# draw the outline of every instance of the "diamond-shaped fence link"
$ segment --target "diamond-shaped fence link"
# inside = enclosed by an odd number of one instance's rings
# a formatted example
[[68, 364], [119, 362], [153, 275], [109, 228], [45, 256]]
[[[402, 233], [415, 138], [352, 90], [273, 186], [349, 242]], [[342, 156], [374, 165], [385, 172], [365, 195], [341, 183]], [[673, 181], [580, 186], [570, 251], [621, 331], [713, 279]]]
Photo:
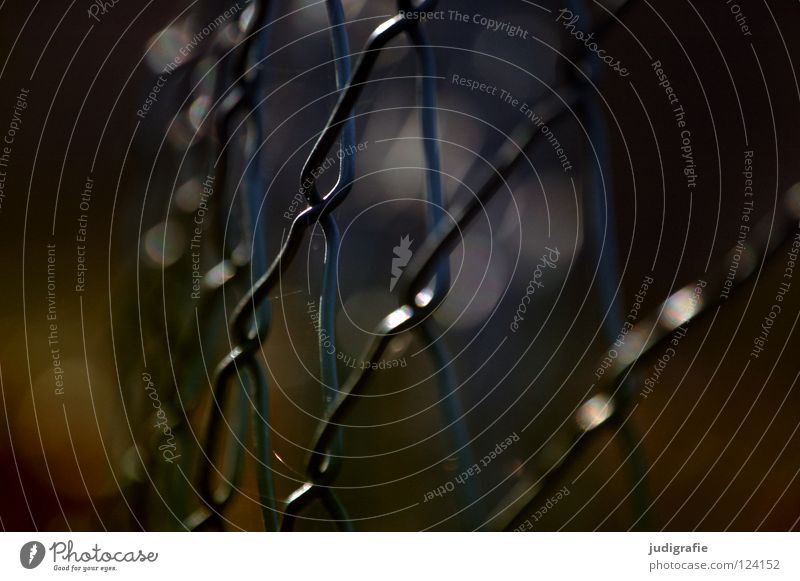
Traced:
[[[254, 429], [257, 479], [266, 530], [292, 530], [312, 502], [319, 501], [339, 530], [352, 530], [353, 524], [333, 485], [343, 461], [341, 425], [367, 388], [374, 370], [367, 365], [340, 379], [335, 349], [324, 349], [324, 340], [336, 344], [335, 325], [338, 262], [341, 236], [333, 211], [347, 199], [356, 175], [356, 155], [340, 155], [338, 180], [327, 192], [321, 192], [315, 170], [333, 150], [352, 151], [357, 139], [354, 111], [388, 42], [403, 36], [416, 57], [417, 110], [423, 135], [418, 140], [424, 152], [427, 235], [397, 283], [401, 305], [382, 319], [361, 357], [365, 361], [378, 361], [395, 335], [408, 332], [417, 334], [430, 347], [445, 424], [454, 427], [452, 444], [460, 469], [473, 464], [469, 438], [465, 431], [453, 367], [432, 316], [447, 297], [451, 282], [449, 256], [486, 203], [506, 186], [511, 172], [531, 164], [530, 152], [543, 135], [538, 126], [521, 122], [494, 157], [491, 177], [461, 206], [447, 208], [443, 193], [438, 124], [435, 47], [429, 43], [420, 13], [435, 9], [438, 0], [397, 0], [397, 14], [375, 28], [352, 66], [345, 11], [340, 0], [326, 0], [337, 100], [298, 177], [306, 206], [292, 221], [275, 256], [267, 257], [264, 220], [260, 220], [265, 182], [257, 160], [265, 139], [259, 112], [260, 100], [275, 2], [259, 0], [250, 3], [239, 43], [214, 45], [220, 64], [213, 97], [215, 152], [208, 171], [228, 193], [219, 199], [235, 200], [220, 227], [227, 233], [232, 223], [245, 239], [232, 252], [248, 251], [238, 264], [249, 264], [206, 291], [202, 309], [212, 309], [227, 283], [253, 282], [230, 316], [229, 338], [233, 346], [214, 371], [211, 410], [201, 438], [199, 477], [191, 485], [203, 504], [183, 522], [187, 529], [223, 528], [225, 513], [241, 482], [249, 429]], [[319, 301], [320, 332], [318, 345], [324, 416], [308, 449], [304, 483], [282, 503], [276, 496], [273, 478], [268, 379], [259, 361], [261, 344], [268, 338], [272, 324], [271, 300], [287, 267], [295, 259], [304, 236], [319, 227], [324, 235], [325, 257]], [[667, 322], [666, 310], [685, 288], [663, 301], [659, 310], [637, 323], [631, 332], [646, 337], [634, 352], [619, 356], [594, 390], [561, 426], [558, 441], [567, 443], [554, 462], [544, 443], [522, 466], [532, 476], [520, 482], [490, 512], [484, 529], [507, 529], [557, 486], [567, 467], [603, 424], [617, 425], [623, 442], [630, 442], [632, 501], [643, 511], [647, 505], [644, 467], [626, 419], [636, 406], [631, 397], [638, 381], [630, 372], [636, 361], [667, 340], [678, 326]], [[602, 106], [597, 101], [593, 84], [599, 74], [596, 61], [574, 54], [578, 66], [566, 73], [562, 85], [548, 90], [534, 105], [546, 125], [554, 125], [573, 113], [581, 120], [587, 135], [587, 158], [594, 161], [585, 173], [586, 234], [602, 279], [599, 292], [610, 309], [605, 318], [606, 341], [612, 343], [622, 317], [616, 289], [619, 278], [613, 229], [613, 190], [602, 174], [611, 159]], [[756, 256], [776, 249], [788, 222], [784, 215], [778, 226], [756, 228], [749, 243]], [[633, 4], [629, 0], [594, 29], [597, 40]], [[483, 500], [470, 485], [459, 489], [459, 506], [467, 508]], [[726, 278], [724, 266], [706, 274], [708, 289], [721, 288]], [[243, 183], [232, 186], [229, 167], [246, 159]], [[572, 0], [567, 4], [587, 24], [590, 20], [587, 2]], [[687, 322], [713, 309], [714, 302], [704, 299], [681, 323]], [[232, 446], [220, 446], [225, 429], [234, 435]], [[228, 256], [215, 269], [223, 273], [235, 261]], [[246, 140], [234, 139], [244, 123], [248, 128]]]

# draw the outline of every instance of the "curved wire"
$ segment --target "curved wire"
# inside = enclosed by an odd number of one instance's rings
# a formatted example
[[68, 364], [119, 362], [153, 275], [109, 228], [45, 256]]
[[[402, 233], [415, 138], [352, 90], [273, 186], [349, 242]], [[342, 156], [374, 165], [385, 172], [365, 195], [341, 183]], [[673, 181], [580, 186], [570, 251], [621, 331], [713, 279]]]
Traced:
[[[429, 227], [436, 227], [446, 216], [445, 212], [438, 139], [438, 122], [435, 79], [435, 58], [423, 30], [415, 24], [405, 30], [414, 46], [420, 71], [418, 86], [423, 147], [426, 163], [425, 182], [426, 197], [429, 202], [427, 217]], [[437, 341], [439, 333], [434, 322], [429, 319], [419, 331], [425, 339], [433, 342], [432, 352], [437, 366], [444, 370], [439, 376], [441, 397], [445, 404], [446, 420], [449, 425], [454, 425], [455, 443], [461, 465], [471, 465], [460, 405], [454, 387], [454, 379], [451, 371], [445, 365], [449, 358], [441, 341]], [[309, 464], [309, 474], [312, 479], [292, 495], [288, 504], [282, 529], [287, 530], [292, 528], [299, 513], [318, 495], [325, 504], [331, 503], [335, 496], [327, 485], [332, 481], [341, 462], [336, 452], [337, 439], [341, 437], [341, 430], [336, 430], [336, 434], [322, 462], [318, 464]], [[437, 271], [436, 282], [428, 294], [442, 300], [450, 286], [450, 270], [448, 261], [442, 261]], [[333, 404], [340, 393], [337, 388], [329, 404]]]
[[[341, 239], [339, 227], [329, 212], [319, 219], [325, 238], [325, 254], [320, 306], [319, 350], [321, 361], [321, 377], [325, 392], [324, 409], [328, 408], [338, 392], [339, 385], [336, 350], [329, 350], [324, 347], [326, 339], [335, 344], [335, 318], [338, 283], [337, 272]], [[344, 11], [340, 0], [327, 0], [326, 4], [329, 18], [337, 89], [342, 90], [351, 76], [350, 53]], [[352, 153], [356, 141], [355, 120], [352, 116], [344, 122], [340, 144], [340, 155], [339, 176], [329, 195], [345, 197], [351, 190], [355, 173], [355, 157]], [[343, 506], [333, 491], [327, 488], [323, 496], [324, 505], [334, 517], [337, 527], [343, 530], [351, 530], [350, 521]], [[301, 187], [310, 206], [324, 202], [314, 182], [308, 188], [301, 175]], [[285, 512], [293, 515], [298, 514], [296, 508], [299, 501], [290, 499]], [[339, 463], [334, 461], [328, 467], [330, 481], [338, 471]], [[284, 517], [280, 528], [285, 531], [293, 521]], [[340, 435], [338, 446], [342, 444]]]
[[[408, 35], [415, 48], [420, 70], [418, 101], [421, 105], [420, 114], [426, 163], [426, 188], [428, 215], [428, 230], [438, 228], [446, 219], [446, 204], [443, 191], [438, 132], [438, 109], [436, 83], [436, 61], [426, 33], [422, 27], [416, 25], [409, 30]], [[439, 389], [439, 398], [443, 403], [445, 424], [452, 427], [452, 445], [459, 469], [466, 470], [475, 464], [473, 452], [469, 446], [469, 435], [461, 401], [461, 394], [456, 387], [456, 380], [449, 353], [441, 337], [441, 332], [433, 317], [427, 317], [419, 327], [418, 332], [426, 345], [430, 345], [430, 356], [437, 371], [437, 381]], [[435, 278], [432, 285], [423, 297], [415, 296], [415, 300], [432, 300], [438, 303], [443, 301], [451, 285], [450, 259], [444, 258], [438, 261]], [[477, 482], [471, 478], [463, 488], [464, 505], [470, 505], [478, 497]]]
[[[277, 530], [277, 514], [272, 473], [267, 380], [257, 359], [258, 342], [254, 341], [233, 349], [216, 369], [212, 394], [213, 403], [205, 434], [200, 462], [198, 489], [205, 507], [186, 518], [190, 527], [212, 526], [221, 527], [221, 513], [232, 498], [241, 478], [244, 453], [241, 442], [246, 441], [249, 422], [248, 403], [254, 400], [264, 421], [255, 425], [257, 457], [257, 480], [265, 527], [269, 530]], [[224, 188], [227, 184], [230, 151], [229, 147], [230, 129], [238, 117], [244, 117], [252, 125], [253, 135], [245, 150], [255, 151], [263, 133], [261, 118], [253, 109], [262, 80], [262, 68], [256, 67], [247, 75], [248, 60], [254, 53], [259, 62], [266, 49], [266, 39], [263, 31], [271, 18], [274, 3], [254, 2], [254, 11], [240, 48], [233, 53], [231, 63], [223, 66], [214, 89], [221, 104], [215, 116], [217, 144], [215, 174]], [[248, 167], [245, 183], [245, 198], [242, 211], [245, 232], [250, 232], [251, 259], [250, 274], [255, 279], [267, 267], [265, 232], [256, 222], [265, 184], [258, 163], [250, 163]], [[223, 420], [223, 409], [232, 381], [239, 377], [241, 390], [238, 394], [236, 416], [239, 420], [234, 431], [232, 448], [226, 455], [232, 456], [233, 470], [227, 476], [221, 473], [212, 458], [219, 439]], [[257, 337], [259, 328], [268, 326], [271, 318], [270, 304], [263, 304], [257, 311], [255, 324]], [[215, 491], [211, 478], [216, 471], [224, 482]], [[229, 89], [232, 79], [235, 84]]]
[[[687, 295], [692, 296], [695, 283], [685, 286], [668, 297], [661, 305], [633, 327], [628, 334], [648, 338], [643, 346], [626, 344], [619, 350], [619, 356], [598, 383], [597, 389], [607, 400], [608, 415], [603, 420], [588, 426], [582, 426], [575, 415], [558, 436], [551, 439], [567, 443], [565, 453], [548, 449], [538, 452], [542, 458], [560, 458], [550, 465], [535, 482], [531, 483], [523, 494], [514, 491], [496, 506], [494, 520], [499, 523], [498, 528], [507, 530], [535, 509], [564, 476], [582, 452], [603, 431], [596, 428], [623, 420], [631, 409], [632, 399], [628, 394], [622, 395], [636, 365], [668, 343], [676, 330], [689, 323], [704, 317], [722, 302], [721, 293], [728, 275], [728, 257], [731, 253], [726, 253], [716, 266], [703, 277], [706, 285], [703, 289], [703, 297], [691, 311], [677, 323], [667, 307], [672, 304], [683, 304]], [[792, 217], [783, 204], [784, 209], [774, 225], [770, 215], [754, 226], [748, 248], [757, 256], [763, 256], [764, 263], [775, 256], [778, 249], [790, 241]], [[733, 282], [732, 293], [742, 288], [753, 277], [754, 269]], [[510, 511], [514, 505], [521, 508]]]
[[[218, 367], [217, 375], [219, 379], [232, 377], [240, 365], [248, 365], [262, 338], [258, 329], [269, 327], [269, 318], [261, 319], [262, 307], [289, 262], [296, 254], [303, 236], [310, 225], [320, 221], [324, 231], [326, 219], [345, 198], [352, 180], [341, 179], [325, 197], [318, 194], [313, 173], [351, 121], [352, 111], [383, 47], [400, 33], [408, 32], [417, 48], [423, 70], [427, 56], [422, 48], [428, 43], [418, 33], [418, 20], [401, 13], [380, 25], [369, 37], [365, 49], [304, 166], [300, 178], [301, 188], [309, 204], [293, 221], [276, 257], [235, 309], [231, 329], [235, 346]], [[365, 349], [364, 360], [379, 359], [392, 335], [412, 328], [435, 310], [444, 298], [443, 288], [449, 287], [448, 254], [458, 240], [458, 232], [470, 223], [485, 202], [497, 192], [511, 172], [527, 159], [527, 152], [542, 134], [524, 126], [500, 151], [494, 173], [474, 197], [453, 214], [457, 218], [448, 225], [434, 211], [429, 218], [432, 230], [415, 254], [400, 283], [401, 306], [383, 320], [377, 330], [377, 337]], [[352, 373], [327, 407], [324, 421], [318, 429], [308, 463], [310, 481], [290, 497], [282, 528], [291, 528], [297, 515], [315, 498], [320, 499], [332, 516], [346, 520], [344, 511], [326, 484], [335, 475], [337, 464], [335, 450], [339, 430], [337, 425], [354, 401], [353, 396], [363, 389], [370, 370]], [[559, 119], [578, 99], [568, 87], [551, 93], [536, 104], [544, 119], [551, 124]], [[329, 226], [326, 235], [326, 270], [321, 303], [335, 276], [327, 270], [338, 252], [338, 232]], [[442, 189], [430, 180], [437, 172], [430, 171], [432, 162], [439, 163], [431, 154], [436, 141], [425, 138], [429, 199]], [[214, 512], [223, 508], [230, 498], [232, 487], [216, 499], [207, 486], [201, 486], [203, 499]], [[330, 361], [321, 354], [321, 371], [328, 392], [338, 379]], [[435, 0], [415, 4], [410, 0], [399, 0], [398, 7], [407, 13], [429, 9], [436, 4]], [[430, 132], [431, 125], [425, 116], [435, 111], [435, 100], [432, 106], [423, 105], [423, 132]], [[210, 433], [223, 412], [216, 404], [208, 427]], [[451, 380], [442, 373], [443, 391], [452, 395]], [[202, 473], [209, 474], [212, 467], [208, 457]], [[340, 81], [341, 59], [337, 59], [337, 87]], [[449, 411], [449, 419], [461, 416], [458, 409]], [[331, 11], [329, 2], [329, 16], [332, 22], [341, 14]], [[437, 335], [433, 327], [427, 326], [424, 331], [433, 336]], [[598, 32], [598, 36], [610, 26], [606, 22]], [[206, 440], [206, 450], [213, 444], [213, 438]], [[423, 288], [432, 280], [433, 291]], [[423, 84], [423, 104], [428, 91]], [[346, 53], [338, 47], [334, 38], [334, 49]], [[228, 388], [218, 382], [221, 391]], [[325, 320], [334, 320], [329, 313]], [[347, 170], [343, 164], [339, 172]]]

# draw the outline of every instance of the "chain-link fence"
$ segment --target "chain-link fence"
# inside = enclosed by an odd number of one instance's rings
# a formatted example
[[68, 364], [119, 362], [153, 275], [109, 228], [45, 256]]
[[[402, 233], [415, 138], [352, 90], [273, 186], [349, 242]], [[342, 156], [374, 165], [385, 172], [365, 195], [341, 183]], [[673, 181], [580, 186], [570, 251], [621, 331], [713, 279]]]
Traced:
[[[182, 4], [160, 18], [135, 67], [148, 73], [125, 79], [120, 94], [134, 93], [133, 131], [121, 151], [108, 237], [110, 372], [93, 383], [117, 385], [123, 420], [102, 447], [121, 497], [114, 522], [131, 528], [197, 530], [356, 530], [389, 529], [528, 530], [552, 516], [551, 528], [669, 528], [680, 511], [702, 512], [679, 522], [700, 528], [743, 469], [735, 474], [714, 503], [696, 500], [751, 416], [759, 415], [763, 388], [733, 408], [744, 373], [757, 366], [780, 316], [789, 321], [790, 283], [797, 243], [798, 190], [767, 174], [772, 136], [751, 121], [770, 118], [775, 129], [775, 166], [782, 160], [771, 90], [758, 53], [741, 28], [744, 17], [732, 13], [739, 46], [761, 69], [768, 103], [757, 116], [725, 67], [734, 89], [723, 120], [709, 101], [720, 100], [674, 22], [645, 0], [538, 2], [369, 1], [227, 2], [209, 0]], [[745, 365], [733, 388], [708, 404], [702, 401], [727, 357]], [[719, 433], [715, 425], [728, 414], [741, 420], [685, 481], [676, 477]], [[99, 267], [79, 269], [80, 343], [87, 349], [85, 314], [93, 310], [82, 280], [99, 281]], [[700, 357], [715, 324], [748, 345]], [[789, 480], [783, 447], [740, 493], [750, 500], [775, 467]], [[93, 4], [89, 11], [91, 30], [99, 31], [126, 7]], [[79, 200], [79, 237], [86, 235], [95, 184], [89, 176]], [[788, 283], [760, 302], [753, 297], [769, 272]], [[730, 112], [742, 114], [743, 152], [735, 147]], [[708, 362], [706, 386], [688, 376], [700, 360]], [[767, 312], [755, 325], [729, 305]], [[794, 384], [772, 396], [783, 414]], [[761, 416], [756, 448], [769, 433], [770, 417]], [[670, 486], [678, 498], [659, 513]], [[778, 375], [791, 379], [792, 363], [782, 362]], [[672, 445], [687, 455], [661, 460]], [[681, 68], [668, 60], [682, 51], [687, 57]], [[676, 48], [658, 45], [673, 36]], [[129, 218], [121, 229], [112, 216]]]
[[[270, 73], [270, 29], [278, 25], [271, 2], [253, 2], [237, 43], [222, 44], [214, 54], [217, 79], [209, 101], [216, 148], [207, 173], [223, 188], [230, 188], [238, 215], [225, 217], [225, 231], [233, 222], [243, 234], [252, 285], [230, 314], [230, 353], [214, 368], [211, 416], [204, 428], [197, 489], [203, 506], [185, 521], [187, 528], [223, 527], [225, 510], [241, 484], [249, 426], [256, 433], [254, 461], [265, 528], [291, 531], [311, 504], [320, 502], [327, 520], [346, 531], [354, 525], [336, 491], [336, 477], [347, 456], [343, 454], [341, 426], [378, 371], [372, 366], [342, 373], [335, 332], [341, 232], [333, 211], [346, 201], [356, 179], [357, 143], [355, 111], [365, 87], [382, 80], [374, 77], [375, 66], [393, 40], [406, 40], [391, 47], [416, 54], [417, 102], [411, 107], [419, 116], [420, 136], [414, 140], [424, 152], [425, 236], [398, 282], [400, 305], [382, 319], [360, 357], [361, 361], [381, 361], [392, 338], [404, 333], [416, 333], [438, 370], [435, 379], [445, 426], [451, 429], [456, 471], [466, 473], [475, 462], [469, 434], [464, 427], [458, 382], [433, 315], [447, 297], [451, 286], [450, 256], [467, 230], [518, 167], [527, 167], [536, 172], [530, 153], [566, 115], [578, 115], [587, 142], [583, 192], [586, 246], [594, 249], [600, 303], [607, 306], [602, 335], [615, 354], [602, 377], [553, 435], [557, 444], [545, 443], [524, 461], [532, 476], [512, 488], [475, 526], [496, 529], [511, 528], [563, 485], [562, 472], [602, 425], [613, 425], [630, 458], [631, 501], [640, 511], [647, 511], [646, 464], [628, 420], [642, 380], [630, 372], [637, 361], [668, 341], [676, 331], [714, 307], [715, 300], [701, 297], [718, 296], [728, 275], [725, 266], [707, 272], [699, 288], [694, 283], [673, 293], [654, 313], [627, 328], [619, 291], [620, 271], [614, 221], [614, 195], [607, 170], [612, 161], [603, 105], [594, 85], [605, 71], [588, 46], [571, 57], [561, 85], [547, 88], [529, 109], [538, 111], [540, 123], [520, 122], [491, 160], [492, 174], [467, 202], [448, 207], [443, 192], [438, 122], [436, 51], [426, 36], [426, 15], [435, 15], [438, 2], [397, 2], [397, 13], [376, 27], [360, 51], [351, 54], [345, 11], [340, 0], [326, 0], [331, 60], [323, 65], [335, 71], [335, 102], [326, 124], [319, 131], [298, 179], [302, 200], [289, 226], [283, 229], [277, 254], [267, 258], [265, 229], [274, 228], [277, 221], [264, 214], [263, 192], [269, 190], [259, 166], [261, 149], [267, 141], [260, 116], [269, 114], [261, 78]], [[320, 230], [324, 239], [324, 256], [316, 326], [320, 371], [318, 388], [324, 409], [307, 454], [305, 480], [285, 501], [276, 497], [273, 472], [268, 379], [258, 358], [274, 324], [271, 303], [281, 292], [281, 276], [298, 255], [304, 236]], [[601, 41], [607, 28], [620, 22], [633, 2], [625, 2], [594, 27], [588, 3], [574, 1], [567, 9]], [[338, 152], [338, 179], [322, 190], [318, 179], [331, 152]], [[762, 227], [750, 242], [753, 253], [763, 255], [777, 230]], [[459, 506], [466, 509], [485, 498], [471, 485], [459, 487]], [[228, 167], [239, 162], [242, 178], [235, 186], [228, 177]], [[231, 447], [219, 446], [223, 432], [233, 433]], [[638, 340], [619, 343], [619, 329]], [[223, 291], [222, 283], [204, 291], [206, 296]], [[247, 133], [247, 138], [236, 142], [234, 135]]]

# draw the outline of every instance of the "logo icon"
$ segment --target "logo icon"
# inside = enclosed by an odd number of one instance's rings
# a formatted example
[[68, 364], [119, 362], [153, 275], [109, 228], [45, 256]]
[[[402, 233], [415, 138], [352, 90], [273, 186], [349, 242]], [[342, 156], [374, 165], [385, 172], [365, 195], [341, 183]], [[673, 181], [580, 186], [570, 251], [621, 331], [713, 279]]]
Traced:
[[23, 567], [27, 569], [33, 569], [40, 565], [45, 556], [45, 548], [42, 543], [35, 541], [24, 543], [20, 551], [20, 561]]
[[412, 241], [409, 235], [402, 237], [399, 245], [393, 248], [394, 256], [392, 260], [391, 277], [389, 288], [390, 292], [392, 292], [400, 277], [403, 273], [403, 269], [407, 266], [413, 254], [411, 250], [411, 245]]

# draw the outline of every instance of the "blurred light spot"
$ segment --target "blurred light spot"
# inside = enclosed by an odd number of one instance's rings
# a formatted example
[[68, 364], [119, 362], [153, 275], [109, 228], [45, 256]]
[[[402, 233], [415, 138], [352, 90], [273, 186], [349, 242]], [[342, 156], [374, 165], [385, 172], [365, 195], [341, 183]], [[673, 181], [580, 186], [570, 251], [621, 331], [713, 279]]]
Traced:
[[190, 32], [193, 23], [189, 18], [154, 34], [148, 41], [145, 46], [151, 46], [146, 56], [146, 61], [149, 67], [153, 72], [161, 74], [166, 66], [178, 59], [180, 65], [188, 60], [181, 56], [180, 50], [189, 44], [193, 36]]
[[185, 245], [185, 239], [183, 231], [177, 224], [168, 225], [166, 222], [161, 222], [148, 230], [144, 238], [144, 248], [147, 256], [154, 265], [167, 267], [173, 264], [182, 256]]
[[672, 330], [682, 325], [692, 318], [699, 311], [700, 305], [699, 297], [697, 299], [691, 287], [684, 287], [669, 297], [665, 302], [660, 323], [666, 328]]
[[415, 296], [415, 303], [418, 307], [422, 308], [427, 306], [431, 301], [433, 297], [433, 289], [429, 288], [426, 288], [421, 291]]
[[254, 15], [256, 3], [254, 2], [249, 4], [241, 14], [238, 24], [239, 26], [239, 30], [244, 33], [248, 30]]
[[204, 285], [211, 290], [215, 289], [223, 285], [235, 275], [237, 269], [229, 260], [224, 260], [211, 268], [206, 274], [204, 280]]
[[607, 420], [614, 412], [614, 403], [604, 395], [596, 395], [588, 400], [581, 406], [576, 415], [576, 420], [579, 427], [584, 431], [589, 431], [597, 427]]
[[209, 113], [209, 109], [211, 102], [211, 98], [207, 95], [202, 95], [195, 99], [189, 109], [189, 119], [195, 131], [199, 131]]
[[404, 306], [398, 309], [397, 309], [387, 316], [385, 320], [386, 324], [392, 329], [394, 329], [407, 321], [411, 318], [412, 312], [407, 306]]
[[790, 187], [786, 195], [785, 202], [787, 210], [796, 218], [800, 218], [800, 182]]

